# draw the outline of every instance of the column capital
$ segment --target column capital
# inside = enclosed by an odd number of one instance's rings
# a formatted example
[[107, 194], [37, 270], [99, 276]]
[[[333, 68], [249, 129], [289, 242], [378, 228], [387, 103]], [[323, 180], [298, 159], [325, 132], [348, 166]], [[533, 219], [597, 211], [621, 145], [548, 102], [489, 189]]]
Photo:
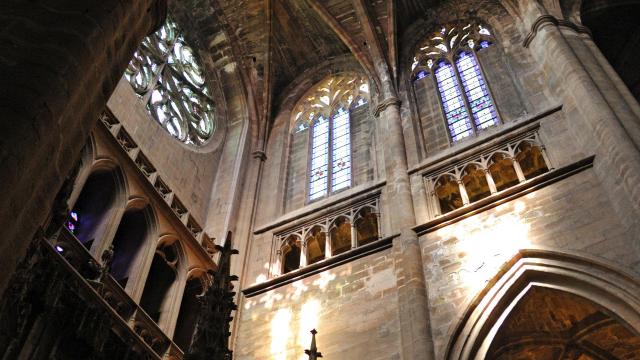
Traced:
[[401, 104], [401, 100], [394, 96], [387, 98], [380, 102], [376, 108], [374, 112], [374, 117], [379, 117], [380, 113], [390, 106], [396, 105], [400, 105]]
[[586, 34], [592, 37], [591, 31], [585, 26], [576, 24], [568, 20], [564, 19], [559, 19], [549, 14], [545, 14], [538, 17], [533, 23], [530, 31], [525, 38], [523, 42], [523, 47], [528, 48], [531, 43], [537, 34], [540, 28], [548, 24], [551, 24], [558, 27], [563, 27], [568, 28], [574, 31], [579, 34]]

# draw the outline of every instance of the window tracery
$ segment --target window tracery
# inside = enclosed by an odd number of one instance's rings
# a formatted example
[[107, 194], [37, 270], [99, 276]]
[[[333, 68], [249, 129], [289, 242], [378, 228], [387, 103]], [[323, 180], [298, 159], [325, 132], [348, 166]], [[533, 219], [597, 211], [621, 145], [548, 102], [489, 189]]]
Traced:
[[476, 53], [490, 46], [493, 40], [492, 36], [488, 28], [475, 21], [471, 21], [442, 26], [436, 31], [420, 46], [412, 64], [412, 81], [419, 81], [428, 77], [433, 77], [438, 91], [438, 94], [451, 142], [457, 142], [473, 134], [499, 123], [499, 118]]
[[181, 31], [175, 22], [168, 17], [165, 24], [155, 33], [145, 38], [135, 53], [125, 72], [125, 76], [132, 86], [134, 90], [143, 101], [153, 118], [161, 124], [171, 135], [188, 144], [202, 145], [211, 137], [215, 129], [214, 104], [206, 84], [203, 70], [193, 49], [187, 44]]
[[353, 73], [344, 73], [329, 77], [317, 85], [303, 97], [294, 109], [293, 128], [295, 133], [310, 129], [311, 145], [308, 180], [308, 200], [312, 201], [350, 187], [352, 182], [351, 145], [351, 129], [350, 114], [351, 110], [367, 103], [369, 98], [369, 89], [367, 80], [364, 76]]
[[547, 172], [551, 166], [536, 131], [524, 135], [515, 140], [502, 145], [493, 151], [464, 161], [427, 176], [425, 180], [428, 192], [431, 196], [430, 207], [434, 216], [442, 215], [495, 194]]

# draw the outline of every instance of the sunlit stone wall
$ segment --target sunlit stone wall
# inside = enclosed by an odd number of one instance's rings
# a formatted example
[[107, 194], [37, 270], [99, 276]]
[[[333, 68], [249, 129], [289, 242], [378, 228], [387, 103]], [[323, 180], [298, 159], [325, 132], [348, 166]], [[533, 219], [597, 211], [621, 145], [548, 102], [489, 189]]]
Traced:
[[288, 360], [299, 360], [308, 359], [304, 352], [310, 345], [310, 329], [318, 329], [317, 341], [318, 347], [326, 359], [396, 359], [401, 348], [398, 332], [396, 281], [391, 250], [385, 250], [270, 291], [243, 301], [234, 358], [240, 360], [259, 359]]
[[456, 326], [473, 299], [499, 271], [501, 267], [515, 255], [519, 249], [544, 248], [566, 250], [577, 255], [586, 254], [604, 257], [619, 264], [623, 268], [632, 268], [639, 260], [633, 251], [629, 251], [628, 242], [629, 234], [625, 233], [592, 169], [588, 169], [537, 191], [422, 236], [421, 243], [425, 277], [429, 287], [430, 309], [432, 327], [437, 359], [444, 359], [447, 343]]

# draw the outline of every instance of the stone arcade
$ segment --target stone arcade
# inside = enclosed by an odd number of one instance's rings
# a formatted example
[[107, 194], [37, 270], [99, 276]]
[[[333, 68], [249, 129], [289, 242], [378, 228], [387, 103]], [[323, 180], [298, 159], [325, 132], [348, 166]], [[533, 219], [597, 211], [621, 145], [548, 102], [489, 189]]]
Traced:
[[510, 359], [569, 360], [640, 359], [640, 0], [241, 0], [31, 1], [0, 1], [0, 199], [0, 359], [310, 359]]

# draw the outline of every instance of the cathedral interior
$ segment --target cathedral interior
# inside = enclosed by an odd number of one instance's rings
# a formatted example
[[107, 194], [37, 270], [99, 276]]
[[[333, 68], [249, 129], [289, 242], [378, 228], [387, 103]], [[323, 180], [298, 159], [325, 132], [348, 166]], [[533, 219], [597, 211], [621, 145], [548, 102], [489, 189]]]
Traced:
[[0, 0], [0, 242], [0, 360], [76, 359], [269, 360], [472, 360], [640, 360], [640, 0], [154, 0], [116, 1]]

